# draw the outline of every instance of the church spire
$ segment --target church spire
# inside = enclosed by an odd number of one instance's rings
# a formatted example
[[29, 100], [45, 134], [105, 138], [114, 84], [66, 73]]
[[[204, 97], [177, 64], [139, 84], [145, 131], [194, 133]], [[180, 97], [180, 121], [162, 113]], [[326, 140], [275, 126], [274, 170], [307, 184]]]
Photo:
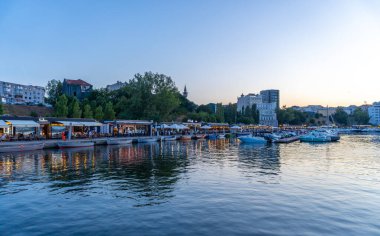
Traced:
[[186, 86], [186, 84], [184, 88], [183, 95], [186, 99], [188, 95], [188, 94]]

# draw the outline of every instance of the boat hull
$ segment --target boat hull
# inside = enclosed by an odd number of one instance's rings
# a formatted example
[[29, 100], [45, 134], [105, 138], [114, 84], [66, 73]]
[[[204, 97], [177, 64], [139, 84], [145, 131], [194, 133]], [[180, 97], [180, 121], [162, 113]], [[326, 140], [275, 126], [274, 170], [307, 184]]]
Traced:
[[170, 136], [166, 137], [163, 137], [162, 140], [165, 141], [176, 141], [177, 139], [177, 137], [175, 136]]
[[180, 138], [180, 140], [185, 141], [191, 140], [192, 138], [192, 136], [190, 135], [182, 135]]
[[137, 142], [142, 143], [149, 143], [156, 142], [159, 140], [156, 138], [142, 138], [137, 140], [139, 141]]
[[273, 143], [289, 143], [294, 142], [299, 140], [301, 138], [298, 136], [292, 136], [294, 137], [282, 138], [281, 138], [277, 140], [273, 140]]
[[266, 139], [262, 137], [248, 136], [242, 136], [237, 138], [239, 139], [239, 140], [244, 143], [258, 143], [256, 144], [260, 143], [262, 144], [267, 143], [267, 140]]
[[116, 140], [108, 139], [107, 142], [108, 145], [122, 145], [131, 144], [132, 142], [132, 140]]
[[0, 153], [11, 152], [18, 152], [29, 151], [40, 150], [44, 148], [44, 143], [39, 143], [41, 144], [18, 144], [14, 145], [2, 146], [0, 148]]
[[58, 147], [61, 148], [70, 148], [87, 147], [92, 147], [94, 146], [94, 142], [89, 142], [91, 141], [85, 142], [78, 142], [68, 141], [64, 141], [62, 142], [58, 142]]
[[301, 136], [300, 139], [301, 142], [330, 142], [332, 141], [331, 137], [316, 137], [304, 136], [306, 137]]

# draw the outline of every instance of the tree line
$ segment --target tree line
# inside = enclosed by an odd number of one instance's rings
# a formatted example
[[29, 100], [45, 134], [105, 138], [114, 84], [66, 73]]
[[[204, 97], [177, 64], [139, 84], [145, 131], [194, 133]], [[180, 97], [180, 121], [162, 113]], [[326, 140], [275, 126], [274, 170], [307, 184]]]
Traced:
[[[207, 122], [217, 122], [253, 124], [259, 124], [259, 111], [255, 105], [248, 107], [243, 107], [242, 112], [237, 112], [237, 103], [231, 103], [227, 105], [217, 104], [198, 105], [184, 97], [179, 91], [171, 77], [157, 73], [147, 72], [143, 74], [137, 74], [118, 90], [110, 91], [103, 89], [94, 89], [89, 96], [81, 101], [74, 97], [68, 97], [63, 94], [61, 81], [53, 80], [49, 81], [47, 87], [47, 95], [46, 102], [50, 104], [54, 107], [54, 116], [58, 117], [85, 118], [93, 118], [99, 120], [125, 119], [138, 120], [153, 120], [158, 122], [167, 121], [187, 121], [187, 120]], [[322, 125], [326, 123], [326, 118], [323, 118], [321, 114], [312, 114], [300, 111], [290, 108], [282, 107], [276, 111], [279, 124], [302, 125]], [[338, 108], [336, 112], [332, 117], [332, 121], [342, 125], [357, 124], [367, 124], [369, 120], [368, 114], [360, 109], [356, 110], [352, 115], [347, 115], [342, 108]]]

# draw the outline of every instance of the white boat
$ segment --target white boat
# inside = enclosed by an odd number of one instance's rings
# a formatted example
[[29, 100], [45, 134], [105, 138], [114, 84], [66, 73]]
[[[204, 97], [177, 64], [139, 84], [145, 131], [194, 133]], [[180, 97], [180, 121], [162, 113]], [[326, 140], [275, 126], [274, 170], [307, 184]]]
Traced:
[[130, 144], [132, 143], [132, 139], [127, 139], [129, 140], [123, 139], [107, 139], [107, 144], [110, 145], [123, 145]]
[[90, 147], [94, 146], [94, 142], [88, 141], [61, 141], [63, 142], [58, 142], [58, 147], [61, 148], [69, 148], [86, 147]]
[[166, 136], [162, 138], [162, 141], [176, 141], [177, 137], [175, 136]]
[[19, 152], [28, 151], [39, 150], [43, 149], [45, 143], [33, 143], [29, 144], [27, 143], [23, 143], [21, 144], [17, 144], [1, 145], [0, 148], [0, 153], [11, 152]]
[[225, 134], [219, 134], [218, 136], [217, 134], [217, 139], [225, 139]]
[[331, 138], [333, 137], [328, 134], [323, 132], [313, 131], [308, 134], [300, 136], [300, 141], [303, 142], [329, 142], [336, 141], [338, 140], [334, 140]]
[[138, 143], [144, 143], [157, 142], [158, 140], [158, 138], [139, 138], [138, 141]]
[[238, 137], [239, 140], [244, 143], [267, 143], [267, 140], [265, 138], [261, 137], [254, 136], [250, 134], [251, 135], [247, 135]]

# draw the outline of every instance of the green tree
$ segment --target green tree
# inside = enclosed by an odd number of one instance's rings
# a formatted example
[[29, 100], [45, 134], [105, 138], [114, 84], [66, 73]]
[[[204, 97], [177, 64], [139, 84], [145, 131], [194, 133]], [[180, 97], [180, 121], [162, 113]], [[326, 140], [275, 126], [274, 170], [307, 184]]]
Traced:
[[336, 110], [335, 114], [333, 115], [334, 121], [338, 123], [339, 124], [346, 126], [348, 125], [348, 118], [349, 118], [348, 114], [344, 111], [342, 107], [338, 107]]
[[61, 95], [57, 100], [56, 107], [56, 115], [57, 117], [66, 118], [68, 114], [68, 100], [66, 96], [65, 95]]
[[129, 81], [128, 85], [123, 89], [128, 100], [127, 104], [121, 112], [128, 115], [131, 119], [152, 119], [160, 121], [168, 119], [171, 112], [175, 110], [180, 105], [179, 92], [171, 78], [162, 74], [155, 74], [151, 72], [146, 72], [144, 75], [136, 74], [133, 79]]
[[38, 113], [35, 111], [31, 111], [30, 116], [33, 117], [38, 117]]
[[4, 111], [2, 102], [1, 101], [0, 99], [0, 115], [3, 115]]
[[352, 116], [355, 123], [359, 125], [365, 125], [369, 123], [370, 118], [368, 114], [368, 112], [364, 111], [360, 108], [356, 108], [353, 113]]
[[94, 114], [94, 118], [99, 121], [103, 119], [104, 115], [103, 110], [101, 106], [98, 106], [95, 110]]
[[77, 98], [74, 97], [72, 100], [71, 104], [70, 105], [70, 113], [69, 111], [70, 117], [75, 118], [80, 118], [82, 114], [82, 111], [81, 111], [79, 103]]
[[83, 118], [93, 118], [93, 113], [91, 109], [91, 106], [89, 104], [85, 104], [87, 105], [84, 105], [83, 116]]
[[55, 107], [59, 97], [62, 95], [62, 89], [63, 89], [61, 81], [55, 80], [54, 79], [49, 81], [46, 87], [47, 97], [46, 99], [45, 97], [45, 102], [52, 105], [54, 107]]
[[224, 108], [222, 104], [223, 103], [218, 103], [216, 109], [216, 114], [215, 114], [217, 122], [223, 122], [225, 121], [224, 112]]
[[111, 102], [108, 102], [105, 107], [104, 111], [104, 115], [103, 119], [106, 120], [111, 120], [115, 119], [115, 112], [113, 108], [113, 106]]

